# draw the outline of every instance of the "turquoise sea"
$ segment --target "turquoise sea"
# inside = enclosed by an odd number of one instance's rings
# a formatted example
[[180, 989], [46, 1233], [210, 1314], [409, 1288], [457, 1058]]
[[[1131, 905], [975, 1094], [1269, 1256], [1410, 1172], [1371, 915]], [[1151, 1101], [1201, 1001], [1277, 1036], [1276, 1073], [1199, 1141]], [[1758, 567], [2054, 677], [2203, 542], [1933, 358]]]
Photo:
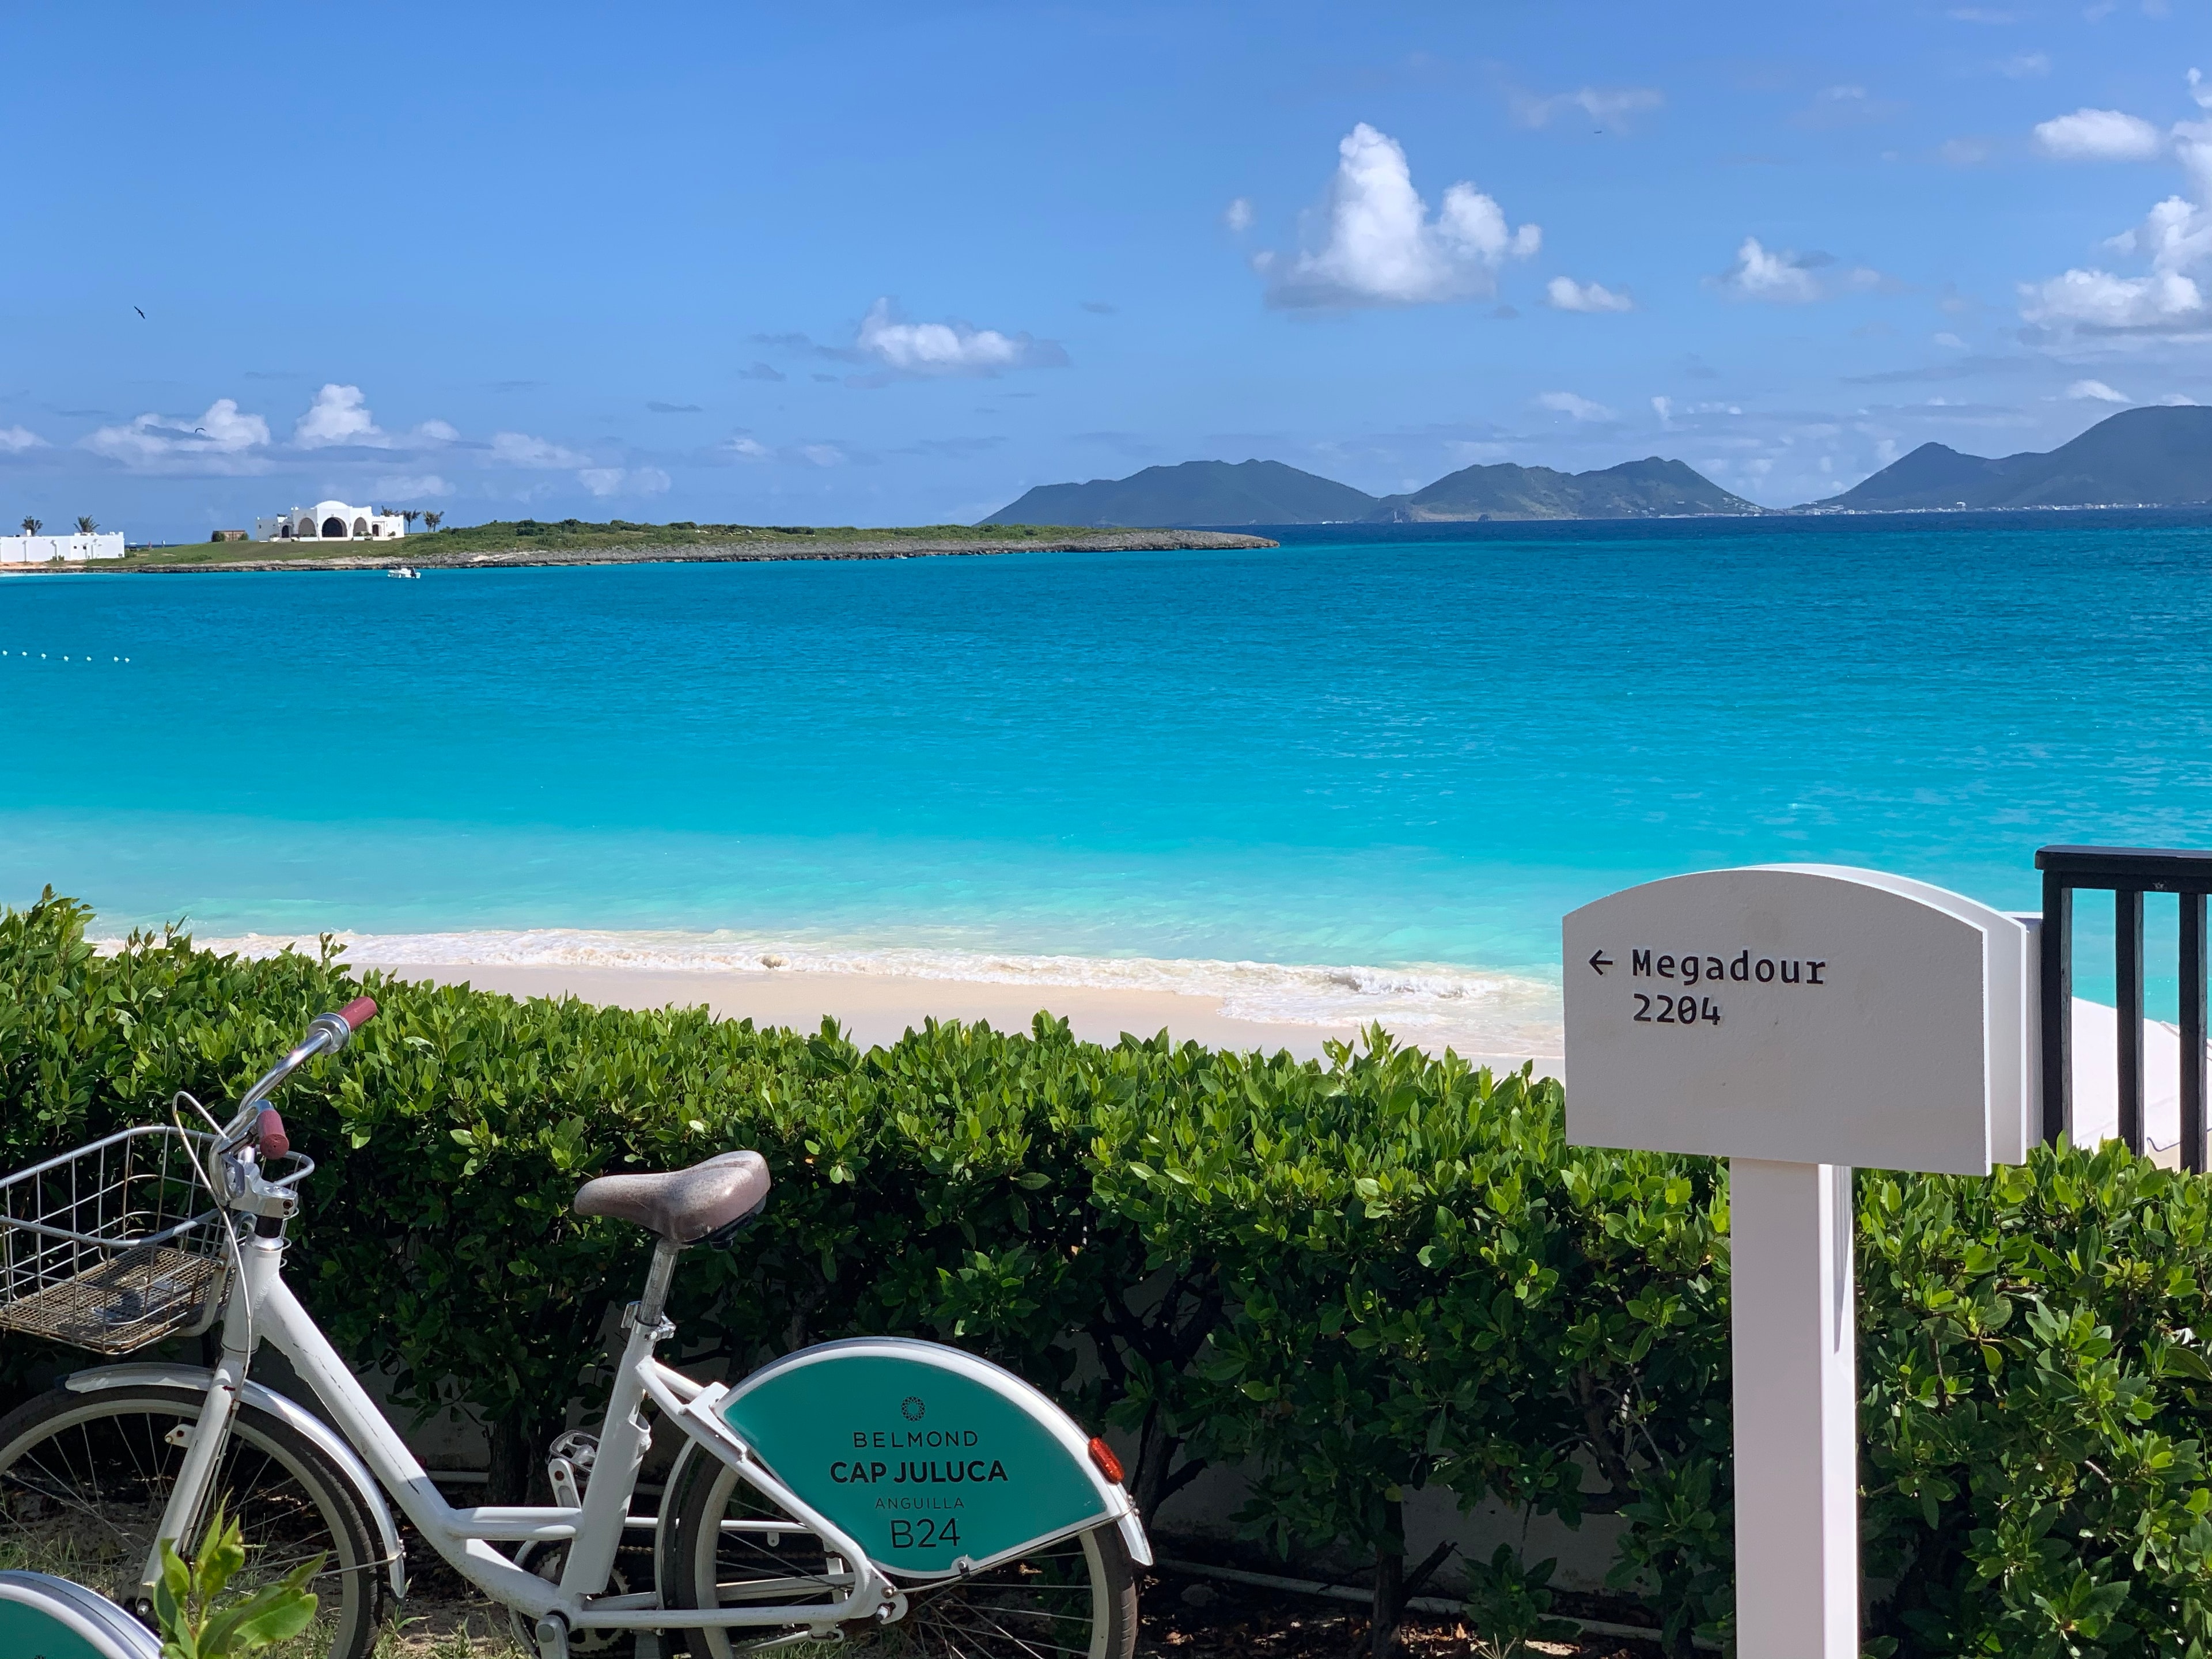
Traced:
[[96, 906], [103, 933], [182, 917], [204, 938], [349, 932], [402, 955], [689, 961], [754, 972], [761, 962], [1224, 989], [1251, 1011], [1318, 1018], [1381, 1011], [1472, 1039], [1543, 1013], [1557, 982], [1558, 917], [1581, 901], [1642, 878], [1726, 863], [1814, 860], [1881, 866], [2020, 908], [2038, 903], [2033, 849], [2051, 841], [2204, 846], [2212, 830], [2212, 528], [2156, 514], [1463, 528], [1364, 539], [1309, 529], [1279, 550], [463, 572], [0, 578], [0, 902], [23, 903], [49, 883]]

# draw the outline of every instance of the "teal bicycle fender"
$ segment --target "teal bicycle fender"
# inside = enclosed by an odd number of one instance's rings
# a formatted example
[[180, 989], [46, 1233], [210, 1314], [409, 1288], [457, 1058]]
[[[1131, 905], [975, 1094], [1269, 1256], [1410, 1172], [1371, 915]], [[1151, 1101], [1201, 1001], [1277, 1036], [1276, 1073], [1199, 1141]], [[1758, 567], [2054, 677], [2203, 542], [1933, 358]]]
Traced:
[[1048, 1395], [1006, 1370], [957, 1349], [908, 1339], [867, 1338], [823, 1344], [777, 1359], [748, 1376], [714, 1407], [720, 1417], [794, 1493], [863, 1546], [878, 1565], [908, 1580], [940, 1578], [977, 1570], [1104, 1522], [1119, 1525], [1140, 1563], [1152, 1558], [1127, 1492], [1093, 1462], [1086, 1435]]
[[161, 1659], [161, 1643], [119, 1607], [74, 1582], [45, 1574], [21, 1571], [0, 1571], [0, 1652], [11, 1659]]

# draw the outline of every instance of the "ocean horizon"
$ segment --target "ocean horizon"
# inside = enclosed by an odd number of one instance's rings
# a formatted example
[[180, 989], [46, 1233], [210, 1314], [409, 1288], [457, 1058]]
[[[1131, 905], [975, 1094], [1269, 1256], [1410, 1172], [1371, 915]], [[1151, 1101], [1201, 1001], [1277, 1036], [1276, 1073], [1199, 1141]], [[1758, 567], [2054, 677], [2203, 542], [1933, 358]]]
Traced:
[[[801, 970], [1195, 991], [1249, 1017], [1334, 1024], [1381, 1018], [1414, 1041], [1495, 1051], [1556, 1019], [1559, 915], [1631, 882], [1716, 865], [1817, 860], [1893, 869], [2014, 909], [2039, 903], [2033, 851], [2051, 842], [2202, 845], [2212, 820], [2212, 712], [2201, 689], [2212, 627], [2212, 536], [2200, 512], [1516, 525], [1300, 527], [1276, 550], [433, 572], [411, 583], [363, 574], [25, 577], [0, 581], [0, 684], [14, 712], [0, 810], [0, 902], [21, 906], [48, 884], [95, 907], [100, 938], [172, 922], [246, 949], [332, 931], [377, 961], [589, 963], [737, 973]], [[2095, 905], [2084, 902], [2081, 987], [2109, 996]], [[2171, 973], [2152, 983], [2152, 1012], [2172, 1012]]]

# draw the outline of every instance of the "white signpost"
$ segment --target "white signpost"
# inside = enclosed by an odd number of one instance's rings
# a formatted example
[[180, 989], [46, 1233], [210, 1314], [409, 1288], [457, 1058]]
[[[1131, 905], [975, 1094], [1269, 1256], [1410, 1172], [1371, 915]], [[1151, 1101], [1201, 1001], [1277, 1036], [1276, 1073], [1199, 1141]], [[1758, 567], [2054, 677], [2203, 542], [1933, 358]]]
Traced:
[[2035, 952], [2024, 922], [1952, 893], [1903, 878], [1842, 866], [1775, 866], [1688, 874], [1627, 889], [1577, 909], [1564, 920], [1565, 1075], [1569, 1138], [1578, 1144], [1727, 1157], [1730, 1161], [1737, 1641], [1741, 1659], [1856, 1659], [1860, 1651], [1851, 1172], [1854, 1166], [1968, 1175], [2024, 1159], [2037, 1123]]

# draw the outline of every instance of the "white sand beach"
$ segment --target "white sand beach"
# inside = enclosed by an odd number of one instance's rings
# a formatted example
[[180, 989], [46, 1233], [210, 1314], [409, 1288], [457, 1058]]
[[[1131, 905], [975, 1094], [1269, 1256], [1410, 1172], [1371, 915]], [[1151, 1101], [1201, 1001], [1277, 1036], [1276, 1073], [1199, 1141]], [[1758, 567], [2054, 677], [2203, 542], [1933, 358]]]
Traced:
[[409, 963], [388, 966], [397, 975], [525, 996], [573, 995], [596, 1005], [639, 1008], [705, 1004], [720, 1016], [811, 1030], [830, 1015], [862, 1047], [889, 1043], [928, 1018], [987, 1023], [1001, 1030], [1025, 1030], [1039, 1008], [1066, 1018], [1079, 1037], [1111, 1044], [1123, 1031], [1147, 1036], [1166, 1028], [1175, 1038], [1237, 1049], [1288, 1050], [1299, 1058], [1320, 1057], [1326, 1040], [1355, 1038], [1353, 1026], [1255, 1021], [1223, 1014], [1220, 999], [1162, 991], [1055, 986], [1048, 987], [803, 971], [756, 975], [575, 966]]
[[[1176, 1040], [1317, 1060], [1330, 1040], [1351, 1041], [1377, 1023], [1403, 1043], [1440, 1054], [1445, 1048], [1500, 1071], [1533, 1061], [1541, 1073], [1557, 1075], [1561, 1042], [1556, 987], [1529, 976], [1448, 967], [1376, 968], [1200, 960], [1036, 956], [915, 945], [872, 947], [735, 936], [551, 930], [336, 936], [351, 967], [525, 996], [573, 995], [594, 1004], [635, 1008], [704, 1005], [718, 1015], [811, 1030], [828, 1015], [863, 1046], [890, 1042], [933, 1017], [1024, 1030], [1040, 1009], [1066, 1018], [1079, 1038], [1111, 1044], [1125, 1032], [1149, 1037], [1164, 1030]], [[262, 957], [287, 948], [313, 951], [314, 939], [254, 935], [200, 940], [207, 947]]]

